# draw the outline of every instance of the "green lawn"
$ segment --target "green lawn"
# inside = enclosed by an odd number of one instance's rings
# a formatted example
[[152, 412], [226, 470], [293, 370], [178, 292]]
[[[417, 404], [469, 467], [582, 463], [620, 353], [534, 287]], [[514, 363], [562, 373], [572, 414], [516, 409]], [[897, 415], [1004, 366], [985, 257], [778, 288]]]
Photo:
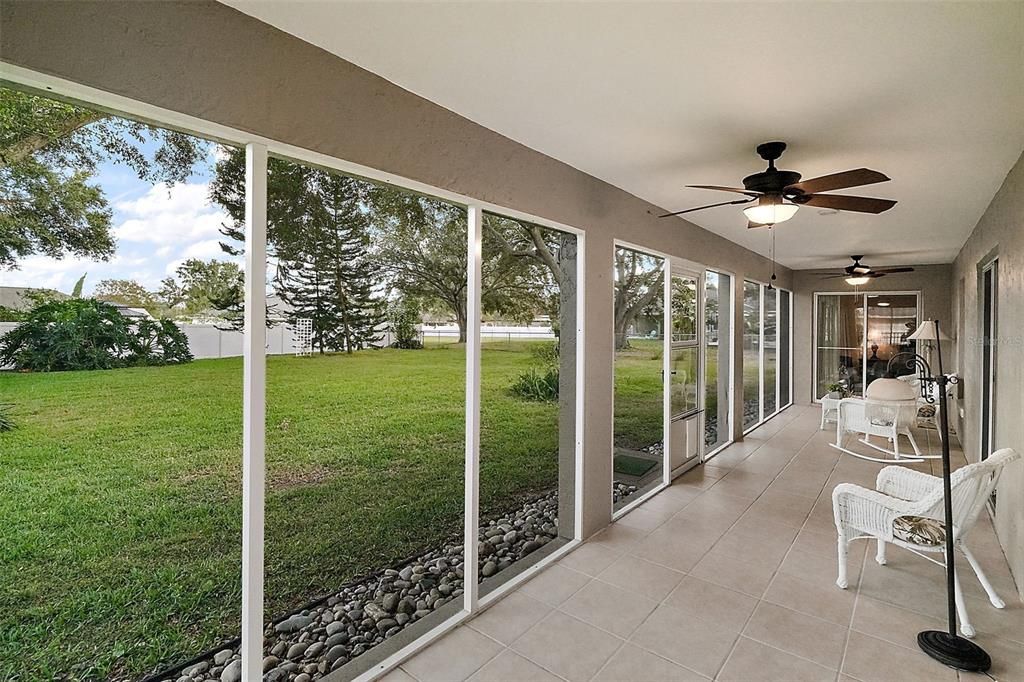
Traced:
[[[663, 428], [663, 396], [662, 375], [663, 341], [648, 339], [630, 339], [630, 348], [615, 352], [614, 440], [616, 446], [634, 449], [640, 449], [661, 441]], [[714, 387], [717, 380], [717, 353], [707, 353], [706, 384]], [[717, 412], [717, 392], [712, 390], [705, 397], [705, 410], [710, 414]], [[696, 377], [697, 369], [689, 365], [677, 368], [688, 371], [690, 377]]]
[[[47, 678], [95, 679], [134, 677], [238, 635], [240, 594], [241, 358], [197, 361], [186, 366], [43, 374], [0, 373], [0, 402], [13, 403], [18, 429], [0, 438], [0, 680], [35, 680]], [[277, 614], [354, 578], [461, 530], [463, 509], [464, 349], [454, 346], [414, 351], [383, 350], [305, 358], [268, 358], [267, 419], [266, 591], [268, 612]], [[507, 394], [512, 379], [535, 362], [524, 344], [485, 344], [483, 354], [481, 499], [496, 506], [511, 496], [552, 487], [557, 479], [557, 409], [553, 403], [526, 403]]]

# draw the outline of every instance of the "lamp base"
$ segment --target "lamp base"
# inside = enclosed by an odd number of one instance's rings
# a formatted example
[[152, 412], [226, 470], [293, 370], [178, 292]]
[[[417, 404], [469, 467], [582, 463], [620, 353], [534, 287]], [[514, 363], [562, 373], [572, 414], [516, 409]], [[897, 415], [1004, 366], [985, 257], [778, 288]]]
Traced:
[[966, 639], [943, 631], [928, 630], [920, 632], [917, 637], [918, 646], [932, 658], [947, 666], [964, 671], [981, 672], [987, 671], [991, 666], [990, 656], [981, 647]]

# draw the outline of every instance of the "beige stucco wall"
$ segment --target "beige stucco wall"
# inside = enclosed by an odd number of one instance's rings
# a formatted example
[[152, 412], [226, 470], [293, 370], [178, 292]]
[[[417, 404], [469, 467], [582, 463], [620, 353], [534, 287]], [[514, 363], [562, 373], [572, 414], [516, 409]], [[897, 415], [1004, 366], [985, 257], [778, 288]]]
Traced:
[[[832, 268], [825, 270], [800, 270], [793, 273], [795, 306], [794, 329], [794, 390], [795, 402], [805, 404], [812, 400], [814, 343], [813, 316], [814, 292], [851, 292], [855, 289], [840, 279], [822, 279], [822, 275], [838, 272], [842, 268]], [[923, 319], [939, 319], [941, 325], [950, 323], [950, 285], [951, 265], [917, 265], [907, 263], [915, 268], [914, 272], [894, 274], [872, 280], [867, 284], [857, 288], [861, 292], [884, 291], [920, 291]], [[868, 255], [863, 261], [871, 266], [871, 259]], [[944, 352], [944, 357], [952, 357], [951, 353]]]
[[[978, 460], [980, 443], [981, 359], [981, 302], [979, 296], [978, 266], [998, 255], [998, 341], [996, 348], [995, 418], [996, 422], [995, 448], [1011, 447], [1024, 454], [1024, 155], [1021, 156], [954, 261], [952, 275], [953, 301], [962, 300], [963, 314], [957, 329], [960, 364], [959, 369], [963, 377], [965, 422], [961, 438], [968, 460]], [[1015, 577], [1020, 596], [1024, 599], [1024, 463], [1018, 462], [1006, 468], [1000, 482], [995, 521], [996, 530]]]
[[[335, 56], [216, 2], [45, 2], [5, 0], [0, 5], [0, 60], [401, 176], [573, 226], [586, 231], [585, 278], [586, 389], [584, 395], [583, 531], [588, 536], [610, 521], [612, 393], [612, 279], [613, 239], [624, 240], [732, 272], [739, 283], [745, 277], [766, 281], [770, 266], [764, 258], [681, 219], [655, 219], [660, 209], [606, 183], [478, 125]], [[779, 268], [779, 286], [790, 287], [791, 271]], [[735, 377], [741, 378], [739, 343]]]

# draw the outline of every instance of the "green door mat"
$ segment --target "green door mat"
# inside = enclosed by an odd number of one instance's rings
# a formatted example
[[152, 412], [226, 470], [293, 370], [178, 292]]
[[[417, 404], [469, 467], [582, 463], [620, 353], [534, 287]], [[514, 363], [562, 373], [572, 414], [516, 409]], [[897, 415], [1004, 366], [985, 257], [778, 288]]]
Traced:
[[654, 460], [628, 455], [618, 454], [614, 456], [614, 472], [636, 477], [640, 477], [644, 475], [660, 463], [656, 460]]

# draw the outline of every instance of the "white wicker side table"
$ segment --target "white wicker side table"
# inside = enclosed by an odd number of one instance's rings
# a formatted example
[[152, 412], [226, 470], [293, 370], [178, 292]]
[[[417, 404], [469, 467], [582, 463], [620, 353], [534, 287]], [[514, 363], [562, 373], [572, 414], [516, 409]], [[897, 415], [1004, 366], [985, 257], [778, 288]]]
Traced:
[[820, 399], [822, 410], [820, 430], [824, 430], [826, 423], [838, 423], [838, 411], [841, 398], [833, 398], [826, 395]]

